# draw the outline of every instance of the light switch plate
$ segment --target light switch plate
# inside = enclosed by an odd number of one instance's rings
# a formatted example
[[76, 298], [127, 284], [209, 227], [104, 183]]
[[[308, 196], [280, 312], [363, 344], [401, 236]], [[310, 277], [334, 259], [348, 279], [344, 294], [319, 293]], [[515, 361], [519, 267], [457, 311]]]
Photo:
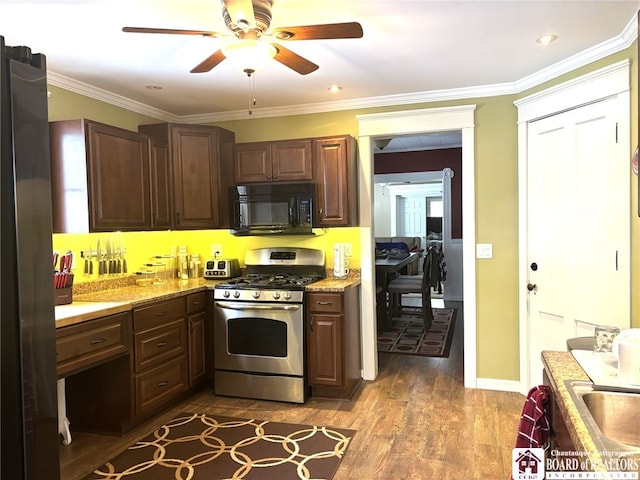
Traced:
[[492, 244], [488, 243], [490, 244], [477, 244], [476, 247], [476, 257], [479, 259], [488, 259], [492, 258]]

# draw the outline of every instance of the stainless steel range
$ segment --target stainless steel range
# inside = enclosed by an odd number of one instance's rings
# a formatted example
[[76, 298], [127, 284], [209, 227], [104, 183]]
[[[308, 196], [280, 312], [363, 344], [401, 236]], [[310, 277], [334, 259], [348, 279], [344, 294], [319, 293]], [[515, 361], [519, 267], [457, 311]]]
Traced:
[[304, 290], [306, 285], [325, 277], [325, 256], [322, 250], [280, 247], [249, 250], [245, 256], [246, 274], [215, 286], [214, 301], [215, 394], [301, 403], [306, 401], [308, 393], [306, 376], [304, 302]]

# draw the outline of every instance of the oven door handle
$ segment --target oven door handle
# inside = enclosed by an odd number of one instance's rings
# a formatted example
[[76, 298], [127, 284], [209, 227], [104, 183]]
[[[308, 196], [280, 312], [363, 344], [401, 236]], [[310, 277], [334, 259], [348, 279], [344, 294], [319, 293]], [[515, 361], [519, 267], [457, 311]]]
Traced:
[[216, 305], [221, 308], [243, 311], [256, 310], [273, 310], [292, 311], [299, 310], [301, 306], [299, 305], [254, 305], [234, 304], [222, 302], [217, 302]]

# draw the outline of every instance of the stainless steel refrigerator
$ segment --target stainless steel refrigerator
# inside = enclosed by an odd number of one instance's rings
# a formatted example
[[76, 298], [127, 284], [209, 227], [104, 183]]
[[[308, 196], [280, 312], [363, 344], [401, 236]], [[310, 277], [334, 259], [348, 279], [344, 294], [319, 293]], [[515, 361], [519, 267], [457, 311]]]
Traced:
[[51, 188], [50, 158], [49, 154], [46, 62], [44, 54], [33, 54], [28, 47], [8, 47], [0, 35], [0, 380], [0, 455], [0, 479], [59, 480], [59, 467], [57, 421], [55, 321], [53, 290]]

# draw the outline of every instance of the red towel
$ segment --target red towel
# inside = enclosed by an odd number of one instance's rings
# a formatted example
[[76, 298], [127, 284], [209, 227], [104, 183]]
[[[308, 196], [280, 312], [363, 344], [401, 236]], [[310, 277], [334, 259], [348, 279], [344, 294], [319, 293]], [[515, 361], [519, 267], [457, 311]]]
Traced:
[[548, 439], [550, 432], [550, 395], [549, 388], [543, 384], [532, 388], [528, 393], [527, 398], [524, 404], [521, 417], [516, 443], [516, 448], [543, 448]]

